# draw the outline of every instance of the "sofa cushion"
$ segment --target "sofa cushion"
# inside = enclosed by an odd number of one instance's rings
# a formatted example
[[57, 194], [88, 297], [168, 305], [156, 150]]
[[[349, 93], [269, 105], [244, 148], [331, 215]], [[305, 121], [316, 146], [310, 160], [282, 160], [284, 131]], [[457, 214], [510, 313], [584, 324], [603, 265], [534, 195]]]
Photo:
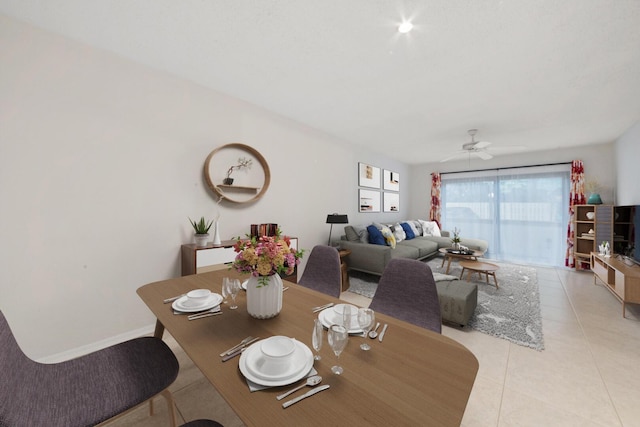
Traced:
[[353, 226], [345, 226], [344, 228], [346, 239], [349, 241], [358, 241], [359, 237]]
[[406, 240], [397, 245], [395, 249], [390, 251], [391, 253], [391, 258], [400, 258], [417, 259], [420, 257], [418, 248], [403, 244], [407, 242]]
[[368, 225], [367, 229], [369, 236], [369, 243], [386, 246], [386, 242], [384, 237], [381, 232], [375, 225]]
[[418, 249], [418, 257], [420, 258], [425, 257], [434, 253], [438, 251], [438, 243], [434, 242], [421, 237], [417, 237], [411, 240], [406, 240], [399, 244], [409, 246]]
[[344, 227], [346, 239], [349, 241], [359, 241], [363, 243], [369, 243], [368, 232], [366, 226], [362, 225], [352, 225], [354, 226], [349, 225]]
[[415, 238], [415, 234], [412, 228], [411, 227], [407, 222], [403, 222], [402, 224], [401, 222], [401, 227], [402, 227], [406, 235], [406, 240], [410, 240], [414, 238]]

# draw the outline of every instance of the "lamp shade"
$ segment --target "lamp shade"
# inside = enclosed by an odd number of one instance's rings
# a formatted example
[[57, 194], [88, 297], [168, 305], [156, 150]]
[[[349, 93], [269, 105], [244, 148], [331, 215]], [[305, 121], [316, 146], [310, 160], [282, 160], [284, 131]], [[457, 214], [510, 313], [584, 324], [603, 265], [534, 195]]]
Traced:
[[348, 216], [345, 214], [341, 214], [333, 213], [335, 214], [331, 214], [327, 215], [326, 223], [333, 224], [347, 224], [348, 222]]

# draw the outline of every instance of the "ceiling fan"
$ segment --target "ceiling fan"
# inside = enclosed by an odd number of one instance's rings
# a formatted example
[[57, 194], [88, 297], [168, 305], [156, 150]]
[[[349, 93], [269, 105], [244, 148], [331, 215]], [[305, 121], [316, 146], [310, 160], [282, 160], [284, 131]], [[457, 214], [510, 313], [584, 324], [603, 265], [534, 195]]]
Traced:
[[[471, 137], [471, 141], [462, 145], [462, 150], [459, 151], [441, 160], [440, 162], [445, 162], [458, 157], [466, 156], [470, 159], [472, 155], [476, 156], [484, 160], [488, 160], [494, 157], [488, 150], [492, 142], [482, 141], [477, 141], [474, 139], [479, 129], [469, 129], [468, 133]], [[509, 147], [500, 148], [501, 151], [519, 151], [525, 147], [520, 146], [513, 146]]]

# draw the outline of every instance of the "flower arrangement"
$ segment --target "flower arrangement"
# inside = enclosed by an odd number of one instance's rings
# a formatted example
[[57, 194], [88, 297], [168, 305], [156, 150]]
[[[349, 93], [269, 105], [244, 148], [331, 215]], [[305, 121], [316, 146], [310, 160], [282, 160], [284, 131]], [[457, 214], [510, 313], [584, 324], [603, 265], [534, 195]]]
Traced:
[[462, 231], [456, 227], [453, 231], [453, 235], [452, 240], [451, 238], [453, 244], [459, 244], [461, 241], [460, 232]]
[[249, 273], [258, 278], [259, 287], [269, 284], [268, 277], [274, 274], [289, 275], [293, 273], [295, 268], [299, 263], [304, 251], [290, 248], [290, 237], [281, 235], [279, 228], [274, 236], [253, 237], [244, 239], [238, 238], [233, 250], [238, 253], [231, 267], [241, 273]]

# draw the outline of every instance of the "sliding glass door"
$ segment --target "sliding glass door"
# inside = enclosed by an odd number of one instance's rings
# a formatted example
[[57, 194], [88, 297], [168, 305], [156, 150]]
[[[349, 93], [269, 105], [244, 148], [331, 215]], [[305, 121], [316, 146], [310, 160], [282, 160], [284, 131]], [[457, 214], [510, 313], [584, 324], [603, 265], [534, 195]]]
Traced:
[[540, 265], [564, 266], [568, 212], [570, 165], [558, 165], [500, 169], [472, 172], [440, 174], [442, 178], [441, 201], [443, 230], [460, 229], [462, 238], [477, 238], [489, 241], [487, 258]]

